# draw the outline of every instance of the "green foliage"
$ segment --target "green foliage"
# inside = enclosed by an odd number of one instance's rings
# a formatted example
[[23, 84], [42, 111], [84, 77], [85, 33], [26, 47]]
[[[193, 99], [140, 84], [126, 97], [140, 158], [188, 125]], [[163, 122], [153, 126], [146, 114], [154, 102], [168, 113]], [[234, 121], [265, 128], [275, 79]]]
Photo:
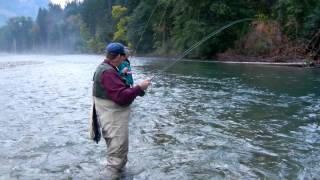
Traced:
[[126, 35], [127, 31], [127, 25], [130, 20], [130, 18], [129, 17], [125, 17], [120, 19], [117, 25], [117, 30], [114, 34], [114, 36], [113, 40], [115, 41], [120, 40], [127, 41]]
[[267, 15], [263, 14], [258, 14], [254, 17], [259, 21], [266, 21], [270, 19]]
[[215, 12], [218, 17], [226, 17], [231, 14], [232, 10], [231, 9], [227, 4], [221, 3], [212, 3], [210, 6], [210, 11]]
[[301, 37], [308, 27], [305, 25], [309, 24], [310, 19], [307, 19], [310, 15], [315, 9], [320, 7], [320, 1], [318, 0], [310, 0], [306, 1], [294, 0], [281, 0], [278, 4], [278, 18], [281, 23], [282, 23], [284, 31], [291, 39], [296, 39], [300, 37]]
[[[48, 9], [44, 9], [40, 8], [35, 22], [31, 18], [21, 17], [17, 17], [9, 19], [7, 23], [2, 29], [0, 37], [0, 47], [2, 51], [13, 52], [22, 52], [27, 51], [42, 52], [46, 51], [55, 52], [83, 52], [84, 48], [83, 49], [82, 41], [80, 35], [80, 24], [81, 20], [79, 14], [75, 14], [69, 11], [68, 11], [68, 15], [60, 6], [49, 4]], [[70, 10], [71, 9], [67, 6], [65, 10]]]
[[320, 6], [316, 8], [315, 8], [310, 15], [305, 18], [304, 24], [305, 28], [305, 32], [304, 33], [306, 37], [310, 37], [311, 36], [316, 32], [320, 30]]
[[101, 42], [100, 39], [94, 38], [89, 39], [86, 43], [87, 47], [90, 51], [88, 52], [95, 53], [103, 53], [104, 51], [104, 45], [105, 47], [104, 43]]
[[[153, 35], [154, 37], [153, 23], [157, 22], [153, 20], [156, 16], [154, 13], [152, 17], [151, 15], [153, 11], [158, 9], [157, 3], [160, 3], [155, 1], [151, 1], [141, 0], [139, 4], [135, 7], [130, 17], [131, 20], [129, 21], [128, 28], [129, 31], [127, 33], [128, 41], [131, 42], [134, 47], [135, 50], [139, 53], [147, 53], [153, 51]], [[148, 21], [149, 19], [150, 17], [150, 21]]]
[[123, 17], [123, 14], [127, 12], [127, 8], [119, 5], [115, 5], [117, 6], [113, 6], [112, 9], [112, 18], [117, 19], [121, 18], [122, 15]]
[[87, 40], [88, 42], [91, 36], [89, 30], [86, 25], [85, 23], [81, 23], [80, 26], [80, 34], [83, 39], [86, 43]]
[[124, 16], [127, 11], [127, 8], [119, 5], [117, 5], [112, 7], [112, 18], [116, 21], [118, 22], [116, 26], [116, 30], [114, 33], [113, 41], [122, 41], [126, 43], [128, 43], [128, 39], [126, 35], [127, 35], [127, 27], [130, 20], [130, 17], [126, 16]]
[[[212, 32], [233, 21], [244, 18], [252, 17], [260, 21], [276, 20], [281, 24], [280, 28], [286, 35], [292, 39], [308, 38], [320, 28], [320, 0], [314, 0], [303, 1], [297, 0], [248, 0], [244, 1], [222, 0], [137, 0], [133, 1], [125, 0], [84, 0], [80, 2], [70, 1], [64, 9], [56, 5], [49, 4], [48, 8], [40, 8], [35, 22], [31, 18], [19, 17], [9, 20], [5, 26], [0, 29], [0, 50], [12, 52], [18, 51], [52, 50], [72, 52], [102, 53], [106, 43], [113, 41], [119, 41], [131, 46], [137, 53], [146, 54], [155, 52], [159, 55], [178, 55], [191, 47]], [[198, 58], [207, 58], [234, 46], [234, 42], [245, 36], [249, 29], [248, 22], [231, 27], [205, 42], [200, 46], [192, 51], [188, 56]], [[257, 42], [254, 51], [258, 53], [264, 53], [266, 49], [265, 42]]]
[[31, 29], [33, 25], [33, 21], [29, 18], [23, 17], [16, 17], [8, 20], [7, 25], [1, 29], [1, 42], [0, 40], [1, 47], [10, 52], [26, 51], [28, 47], [32, 47], [32, 37], [33, 35]]

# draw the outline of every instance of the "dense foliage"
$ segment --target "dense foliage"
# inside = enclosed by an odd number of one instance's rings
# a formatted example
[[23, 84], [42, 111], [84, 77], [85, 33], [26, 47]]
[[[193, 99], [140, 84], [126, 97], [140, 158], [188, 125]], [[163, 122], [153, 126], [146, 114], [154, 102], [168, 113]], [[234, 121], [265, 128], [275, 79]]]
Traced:
[[[261, 20], [273, 20], [278, 22], [286, 36], [294, 40], [310, 39], [312, 35], [320, 28], [320, 0], [242, 0], [238, 1], [230, 0], [136, 0], [85, 0], [81, 2], [71, 2], [63, 9], [57, 5], [49, 4], [48, 9], [39, 9], [36, 21], [26, 17], [16, 17], [9, 20], [0, 30], [0, 50], [10, 52], [25, 52], [29, 51], [36, 52], [54, 51], [58, 52], [97, 53], [103, 52], [105, 44], [112, 41], [120, 41], [131, 47], [141, 54], [147, 54], [151, 53], [164, 56], [168, 55], [172, 56], [181, 53], [203, 38], [223, 25], [242, 18], [253, 18]], [[234, 42], [244, 36], [248, 31], [248, 23], [241, 23], [227, 30], [210, 39], [190, 53], [190, 57], [206, 58], [234, 46]]]

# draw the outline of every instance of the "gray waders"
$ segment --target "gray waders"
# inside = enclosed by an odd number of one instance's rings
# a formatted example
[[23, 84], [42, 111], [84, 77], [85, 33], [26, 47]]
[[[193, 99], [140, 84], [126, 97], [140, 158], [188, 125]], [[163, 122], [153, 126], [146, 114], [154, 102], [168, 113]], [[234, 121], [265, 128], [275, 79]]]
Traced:
[[118, 105], [112, 101], [95, 97], [93, 97], [94, 99], [95, 106], [102, 132], [102, 135], [106, 141], [107, 147], [107, 167], [108, 171], [117, 173], [126, 165], [127, 159], [129, 139], [128, 125], [130, 113], [130, 106], [124, 107]]

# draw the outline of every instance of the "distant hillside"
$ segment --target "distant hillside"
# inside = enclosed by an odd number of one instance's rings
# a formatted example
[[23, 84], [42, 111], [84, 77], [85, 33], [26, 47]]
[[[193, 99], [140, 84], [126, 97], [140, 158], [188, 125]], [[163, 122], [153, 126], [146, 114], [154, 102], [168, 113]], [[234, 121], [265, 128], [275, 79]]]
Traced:
[[0, 26], [4, 25], [7, 20], [12, 17], [19, 16], [28, 16], [34, 18], [36, 17], [38, 10], [39, 7], [47, 7], [49, 0], [0, 0]]

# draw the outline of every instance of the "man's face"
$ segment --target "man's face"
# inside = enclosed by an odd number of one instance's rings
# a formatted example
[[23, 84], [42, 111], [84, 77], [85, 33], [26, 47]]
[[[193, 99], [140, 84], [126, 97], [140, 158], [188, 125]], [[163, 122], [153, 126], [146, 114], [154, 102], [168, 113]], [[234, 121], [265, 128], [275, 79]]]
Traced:
[[116, 59], [116, 65], [119, 66], [120, 66], [121, 63], [126, 59], [126, 55], [124, 54], [119, 54]]

